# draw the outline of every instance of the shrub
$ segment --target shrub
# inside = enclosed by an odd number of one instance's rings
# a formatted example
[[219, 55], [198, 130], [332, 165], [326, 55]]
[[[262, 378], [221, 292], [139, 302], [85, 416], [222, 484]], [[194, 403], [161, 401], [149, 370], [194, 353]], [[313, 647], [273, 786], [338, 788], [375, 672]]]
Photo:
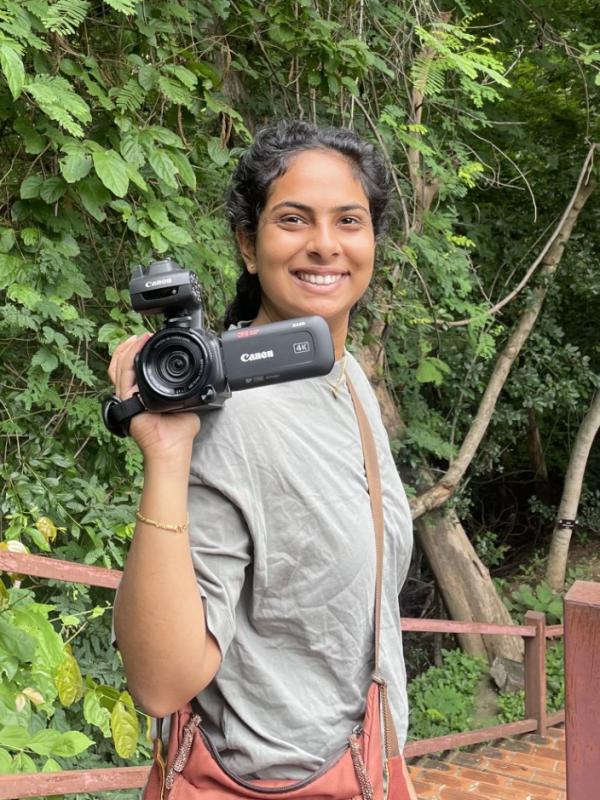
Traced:
[[428, 738], [472, 729], [476, 686], [487, 669], [483, 658], [470, 656], [459, 650], [442, 650], [443, 663], [441, 667], [431, 667], [423, 674], [411, 681], [408, 686], [410, 714], [409, 737], [413, 739]]

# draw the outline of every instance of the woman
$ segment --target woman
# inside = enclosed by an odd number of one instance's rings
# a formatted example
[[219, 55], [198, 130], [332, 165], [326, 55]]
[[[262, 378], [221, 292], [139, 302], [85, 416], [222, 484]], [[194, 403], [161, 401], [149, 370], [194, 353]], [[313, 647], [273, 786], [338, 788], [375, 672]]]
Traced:
[[[410, 515], [374, 395], [357, 361], [345, 349], [350, 313], [367, 289], [373, 273], [376, 239], [383, 227], [388, 191], [386, 170], [378, 153], [348, 130], [318, 129], [303, 122], [286, 122], [263, 130], [241, 161], [233, 177], [227, 206], [243, 263], [237, 296], [227, 312], [227, 324], [258, 324], [312, 314], [324, 316], [334, 339], [336, 362], [330, 376], [237, 392], [218, 412], [198, 414], [142, 414], [132, 419], [130, 431], [144, 454], [144, 485], [137, 525], [115, 605], [115, 628], [131, 692], [140, 706], [156, 717], [166, 716], [198, 694], [206, 728], [228, 768], [242, 776], [258, 778], [302, 778], [312, 773], [361, 720], [373, 666], [373, 607], [375, 553], [370, 502], [355, 414], [345, 379], [348, 375], [366, 410], [376, 441], [383, 488], [385, 551], [380, 668], [387, 680], [394, 720], [401, 744], [407, 731], [407, 705], [397, 597], [408, 568], [412, 540]], [[108, 372], [121, 399], [135, 392], [132, 361], [148, 335], [123, 342], [115, 352]], [[184, 524], [189, 510], [189, 536]]]

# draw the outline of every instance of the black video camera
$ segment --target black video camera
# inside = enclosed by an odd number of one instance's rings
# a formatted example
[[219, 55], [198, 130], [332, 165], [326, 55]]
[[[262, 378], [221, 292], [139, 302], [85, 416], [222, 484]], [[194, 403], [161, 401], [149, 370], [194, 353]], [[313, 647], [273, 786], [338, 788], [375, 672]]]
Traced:
[[196, 274], [181, 268], [171, 259], [151, 263], [147, 269], [139, 267], [134, 270], [129, 286], [133, 309], [144, 315], [165, 314], [165, 326], [149, 339], [134, 360], [139, 396], [123, 402], [114, 397], [105, 401], [103, 407], [104, 422], [111, 432], [121, 436], [127, 435], [130, 417], [142, 411], [169, 413], [178, 411], [221, 407], [232, 391], [327, 374], [334, 364], [334, 349], [328, 325], [323, 318], [317, 316], [298, 318], [257, 326], [246, 327], [226, 332], [221, 337], [204, 329], [200, 287]]

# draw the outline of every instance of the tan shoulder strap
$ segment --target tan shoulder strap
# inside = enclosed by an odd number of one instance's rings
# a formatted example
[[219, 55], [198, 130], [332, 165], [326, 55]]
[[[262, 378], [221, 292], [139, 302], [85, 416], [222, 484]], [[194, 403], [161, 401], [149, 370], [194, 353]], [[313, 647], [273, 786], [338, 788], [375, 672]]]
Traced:
[[376, 575], [374, 621], [375, 640], [374, 655], [374, 666], [375, 680], [381, 680], [384, 730], [387, 757], [391, 758], [399, 752], [397, 737], [389, 705], [385, 682], [381, 677], [379, 670], [381, 616], [384, 546], [384, 517], [379, 464], [374, 436], [366, 414], [357, 394], [348, 376], [346, 376], [347, 383], [356, 414], [360, 435], [374, 526], [376, 553]]

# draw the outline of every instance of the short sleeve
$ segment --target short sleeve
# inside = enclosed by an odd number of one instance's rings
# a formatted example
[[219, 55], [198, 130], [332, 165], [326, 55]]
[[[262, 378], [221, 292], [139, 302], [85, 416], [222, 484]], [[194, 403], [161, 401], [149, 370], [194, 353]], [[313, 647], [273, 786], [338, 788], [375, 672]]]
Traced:
[[251, 539], [243, 513], [233, 500], [218, 489], [207, 485], [193, 472], [190, 477], [188, 502], [190, 546], [192, 559], [200, 592], [203, 599], [207, 628], [215, 638], [224, 657], [234, 636], [236, 611], [245, 577], [245, 570], [251, 559]]

